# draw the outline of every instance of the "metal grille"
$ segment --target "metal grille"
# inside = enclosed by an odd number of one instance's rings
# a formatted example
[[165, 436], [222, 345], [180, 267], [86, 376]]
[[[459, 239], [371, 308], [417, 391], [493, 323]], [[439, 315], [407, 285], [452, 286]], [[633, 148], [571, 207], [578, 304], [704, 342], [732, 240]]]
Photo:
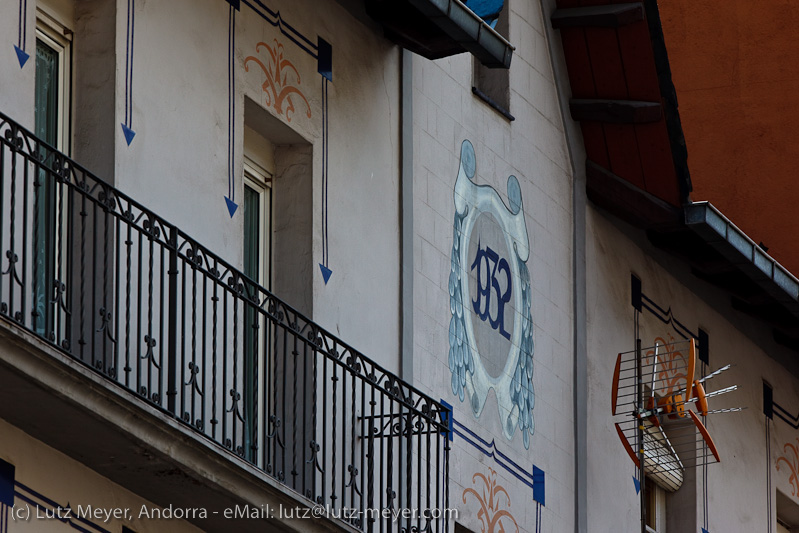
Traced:
[[[93, 175], [0, 113], [0, 317], [37, 335], [56, 348], [138, 395], [142, 400], [172, 416], [232, 454], [236, 454], [311, 502], [328, 507], [330, 514], [366, 531], [447, 531], [447, 516], [430, 517], [448, 506], [448, 434], [445, 407], [388, 372], [299, 313], [174, 226]], [[395, 514], [380, 511], [404, 509], [411, 511]]]

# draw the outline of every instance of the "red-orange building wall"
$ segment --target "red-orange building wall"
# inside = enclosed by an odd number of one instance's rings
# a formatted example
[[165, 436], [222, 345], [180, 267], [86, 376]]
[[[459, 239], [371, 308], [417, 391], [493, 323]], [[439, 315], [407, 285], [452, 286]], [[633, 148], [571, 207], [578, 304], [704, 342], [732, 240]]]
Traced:
[[799, 42], [799, 2], [784, 0], [753, 1], [749, 0], [729, 0], [706, 3], [686, 0], [659, 1], [659, 6], [674, 83], [677, 91], [680, 114], [688, 151], [688, 164], [693, 185], [692, 201], [710, 201], [753, 239], [769, 247], [769, 253], [795, 274], [799, 274], [799, 240], [796, 235], [799, 204]]

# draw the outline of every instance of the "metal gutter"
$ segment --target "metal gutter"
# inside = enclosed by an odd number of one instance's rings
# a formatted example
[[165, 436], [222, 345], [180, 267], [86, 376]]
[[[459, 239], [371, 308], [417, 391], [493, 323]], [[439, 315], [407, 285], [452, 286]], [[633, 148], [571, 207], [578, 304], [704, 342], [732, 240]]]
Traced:
[[692, 230], [766, 292], [782, 304], [795, 315], [799, 317], [799, 280], [767, 253], [709, 202], [688, 203], [684, 208], [686, 226]]
[[509, 68], [515, 48], [502, 36], [466, 6], [459, 0], [408, 0], [410, 4], [432, 21], [448, 35], [476, 57], [485, 65], [490, 67]]

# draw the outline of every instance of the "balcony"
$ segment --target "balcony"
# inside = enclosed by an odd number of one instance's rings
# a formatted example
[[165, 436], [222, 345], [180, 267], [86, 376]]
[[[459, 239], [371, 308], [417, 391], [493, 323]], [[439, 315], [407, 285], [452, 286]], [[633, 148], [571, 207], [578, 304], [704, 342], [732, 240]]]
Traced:
[[[447, 517], [431, 518], [423, 511], [447, 508], [448, 436], [445, 408], [306, 318], [172, 224], [99, 179], [0, 113], [0, 384], [0, 417], [159, 505], [213, 506], [284, 504], [328, 507], [331, 517], [313, 527], [371, 531], [417, 530], [448, 531]], [[205, 531], [262, 531], [266, 521], [234, 523], [211, 518], [195, 522]], [[380, 517], [374, 510], [418, 510], [415, 515]], [[311, 522], [273, 522], [274, 527], [309, 529]]]

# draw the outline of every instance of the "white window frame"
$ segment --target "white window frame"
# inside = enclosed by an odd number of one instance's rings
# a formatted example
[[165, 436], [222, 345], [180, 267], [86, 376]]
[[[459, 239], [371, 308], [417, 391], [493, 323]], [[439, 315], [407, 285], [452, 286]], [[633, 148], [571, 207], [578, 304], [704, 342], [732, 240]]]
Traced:
[[243, 164], [244, 176], [244, 184], [259, 192], [259, 207], [261, 226], [259, 247], [260, 253], [258, 271], [258, 283], [271, 291], [272, 269], [271, 245], [273, 229], [273, 220], [272, 205], [274, 201], [272, 184], [273, 174], [245, 156]]
[[58, 52], [58, 70], [59, 74], [58, 85], [59, 104], [56, 149], [69, 155], [70, 151], [71, 92], [72, 67], [71, 62], [72, 52], [71, 48], [73, 32], [40, 6], [37, 6], [36, 17], [36, 38]]
[[[243, 184], [259, 193], [260, 233], [258, 271], [258, 284], [271, 291], [271, 279], [273, 275], [271, 245], [274, 219], [272, 205], [274, 200], [272, 187], [273, 173], [265, 169], [245, 155], [243, 161]], [[256, 407], [258, 419], [262, 419], [267, 411], [266, 399], [264, 394], [259, 394]], [[256, 370], [258, 377], [265, 383], [269, 379], [267, 375], [268, 369], [263, 358], [258, 357], [259, 364]], [[256, 436], [256, 445], [260, 448], [265, 444], [262, 440], [266, 434], [262, 428]], [[258, 346], [263, 346], [265, 341], [265, 328], [259, 328], [258, 333]], [[256, 457], [256, 462], [259, 466], [264, 467], [260, 458]]]
[[[72, 81], [72, 40], [73, 32], [55, 17], [46, 6], [39, 5], [36, 9], [36, 27], [35, 34], [37, 42], [41, 41], [58, 53], [58, 75], [57, 86], [58, 102], [55, 149], [69, 156], [71, 152]], [[61, 234], [68, 223], [68, 209], [62, 205], [61, 214], [55, 221], [56, 226], [53, 231], [57, 234]], [[65, 260], [59, 272], [53, 272], [54, 276], [63, 281], [67, 278], [67, 265]], [[68, 257], [68, 242], [65, 240], [60, 243], [62, 257]], [[56, 185], [54, 191], [65, 192], [64, 185]], [[64, 335], [68, 324], [62, 323], [60, 335]], [[35, 66], [36, 43], [33, 60]], [[59, 269], [56, 263], [55, 269]]]
[[655, 512], [654, 521], [655, 527], [653, 528], [647, 525], [646, 529], [648, 533], [665, 533], [666, 529], [666, 491], [655, 483], [652, 479], [645, 485], [645, 490], [650, 494], [654, 491], [654, 503], [653, 508]]

